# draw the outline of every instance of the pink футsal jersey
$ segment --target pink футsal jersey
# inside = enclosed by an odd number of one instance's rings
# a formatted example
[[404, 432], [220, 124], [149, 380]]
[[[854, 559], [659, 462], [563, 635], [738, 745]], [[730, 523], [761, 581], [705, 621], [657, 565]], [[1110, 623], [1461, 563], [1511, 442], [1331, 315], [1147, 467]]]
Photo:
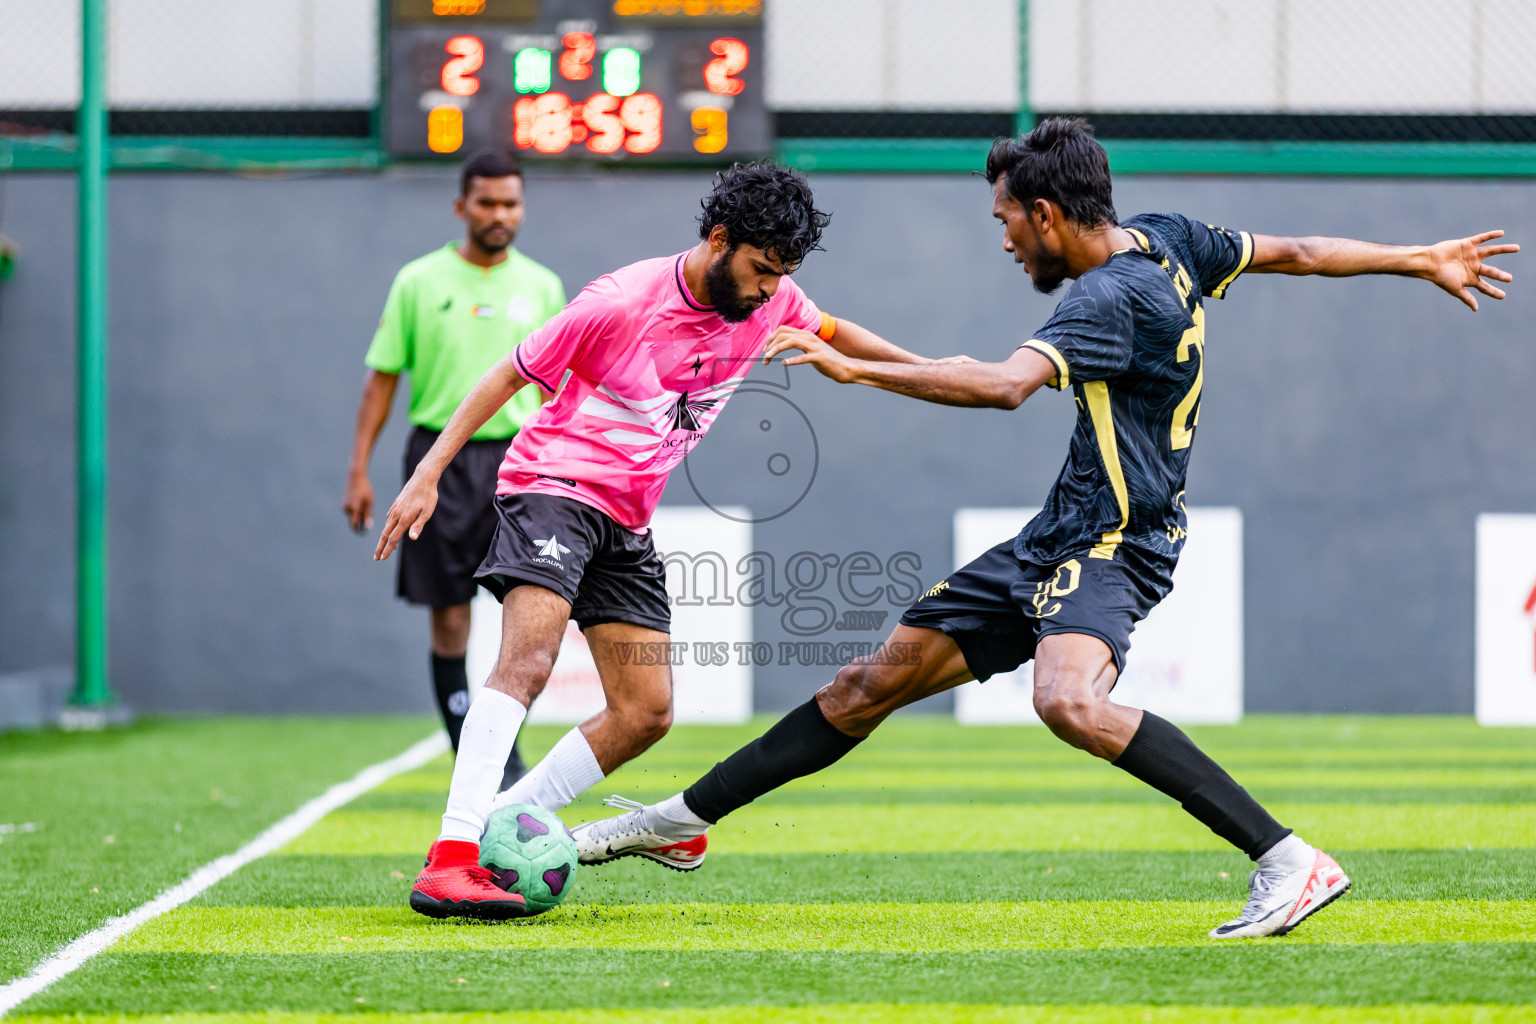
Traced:
[[519, 373], [548, 394], [559, 394], [527, 420], [511, 444], [499, 472], [498, 494], [529, 492], [565, 496], [595, 507], [631, 531], [646, 530], [670, 473], [706, 432], [764, 349], [769, 335], [782, 324], [814, 331], [820, 326], [821, 312], [787, 276], [781, 279], [775, 295], [742, 323], [727, 323], [710, 307], [699, 306], [683, 284], [684, 254], [634, 263], [590, 283], [558, 314], [530, 335], [513, 351]]

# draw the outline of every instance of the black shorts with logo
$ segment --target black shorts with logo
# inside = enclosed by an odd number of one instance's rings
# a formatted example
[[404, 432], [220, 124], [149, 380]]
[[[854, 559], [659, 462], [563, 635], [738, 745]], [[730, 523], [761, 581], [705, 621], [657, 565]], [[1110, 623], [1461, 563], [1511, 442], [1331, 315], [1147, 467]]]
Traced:
[[557, 592], [572, 604], [571, 616], [582, 629], [609, 622], [625, 622], [670, 634], [670, 612], [663, 565], [655, 551], [651, 532], [636, 535], [599, 510], [574, 499], [537, 492], [496, 496], [496, 529], [490, 548], [475, 578], [501, 601], [514, 586], [531, 583]]
[[1123, 673], [1132, 630], [1172, 589], [1173, 561], [1122, 543], [1112, 559], [1090, 557], [1086, 551], [1048, 566], [1020, 560], [1014, 553], [1014, 539], [1009, 539], [986, 552], [925, 593], [900, 619], [904, 625], [942, 630], [957, 643], [974, 678], [983, 681], [998, 673], [1011, 671], [1032, 658], [1040, 638], [1057, 633], [1079, 633], [1097, 637], [1110, 647], [1118, 670]]
[[[494, 500], [499, 469], [510, 440], [471, 440], [460, 450], [445, 471], [438, 485], [438, 505], [416, 541], [405, 537], [400, 544], [396, 594], [414, 604], [445, 607], [469, 603], [476, 592], [475, 574], [489, 547], [495, 528]], [[440, 434], [418, 425], [409, 436], [403, 473], [407, 482]]]

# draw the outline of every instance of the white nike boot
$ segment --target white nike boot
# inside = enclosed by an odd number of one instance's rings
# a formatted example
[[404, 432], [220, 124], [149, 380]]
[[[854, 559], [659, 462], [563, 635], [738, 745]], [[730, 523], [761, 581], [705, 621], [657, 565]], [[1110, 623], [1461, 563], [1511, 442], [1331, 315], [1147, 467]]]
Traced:
[[[1333, 858], [1321, 851], [1299, 844], [1312, 854], [1309, 866], [1299, 866], [1297, 858], [1278, 858], [1276, 863], [1266, 864], [1262, 857], [1259, 867], [1249, 874], [1250, 896], [1239, 917], [1224, 923], [1209, 932], [1211, 938], [1239, 938], [1283, 935], [1350, 889], [1350, 880]], [[1292, 836], [1283, 841], [1288, 843], [1297, 837]]]
[[659, 805], [649, 806], [618, 796], [611, 796], [604, 801], [608, 806], [625, 809], [626, 813], [577, 826], [572, 832], [577, 844], [579, 863], [585, 865], [601, 864], [626, 856], [642, 856], [679, 871], [690, 871], [699, 867], [705, 858], [707, 845], [706, 824], [700, 827], [671, 820], [662, 813]]

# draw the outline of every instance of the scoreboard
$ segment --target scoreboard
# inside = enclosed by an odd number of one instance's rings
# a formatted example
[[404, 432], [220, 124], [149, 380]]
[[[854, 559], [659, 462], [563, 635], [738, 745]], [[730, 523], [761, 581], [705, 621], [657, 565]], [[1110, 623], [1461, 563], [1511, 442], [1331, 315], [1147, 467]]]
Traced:
[[480, 147], [504, 146], [536, 159], [716, 160], [765, 155], [771, 150], [770, 123], [763, 96], [762, 0], [388, 0], [387, 146], [395, 156], [463, 156]]

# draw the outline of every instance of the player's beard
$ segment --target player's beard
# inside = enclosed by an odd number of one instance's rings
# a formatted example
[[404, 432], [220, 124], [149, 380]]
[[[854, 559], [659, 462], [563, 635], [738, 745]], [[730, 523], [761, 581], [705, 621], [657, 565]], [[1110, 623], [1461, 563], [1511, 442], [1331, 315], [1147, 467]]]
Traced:
[[497, 254], [509, 248], [515, 239], [515, 232], [497, 225], [493, 225], [473, 234], [475, 243], [481, 250], [489, 254]]
[[760, 307], [761, 303], [745, 299], [730, 270], [732, 250], [713, 261], [705, 271], [704, 282], [710, 303], [721, 318], [730, 323], [739, 323], [745, 321]]
[[1068, 276], [1068, 268], [1066, 260], [1060, 255], [1050, 253], [1046, 250], [1039, 232], [1031, 225], [1031, 229], [1035, 234], [1035, 245], [1027, 260], [1027, 269], [1035, 290], [1043, 294], [1051, 294], [1059, 288]]
[[1043, 254], [1031, 262], [1029, 269], [1033, 287], [1042, 294], [1053, 294], [1064, 282], [1068, 275], [1068, 268], [1064, 257]]

